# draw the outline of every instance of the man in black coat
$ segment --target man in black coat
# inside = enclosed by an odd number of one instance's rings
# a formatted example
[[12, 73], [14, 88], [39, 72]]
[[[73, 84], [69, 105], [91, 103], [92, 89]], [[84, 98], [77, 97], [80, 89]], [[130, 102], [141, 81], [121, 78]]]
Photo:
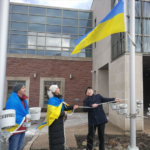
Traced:
[[101, 103], [113, 101], [120, 102], [120, 99], [116, 98], [105, 98], [100, 95], [101, 94], [94, 95], [91, 87], [88, 87], [85, 92], [87, 98], [84, 100], [83, 105], [87, 107], [93, 107], [91, 108], [83, 108], [84, 113], [85, 112], [88, 112], [88, 127], [87, 144], [87, 150], [92, 150], [93, 146], [93, 141], [96, 130], [96, 128], [98, 128], [98, 132], [99, 142], [99, 150], [104, 150], [104, 137], [105, 123], [109, 122], [108, 121], [104, 112], [102, 105], [97, 105]]

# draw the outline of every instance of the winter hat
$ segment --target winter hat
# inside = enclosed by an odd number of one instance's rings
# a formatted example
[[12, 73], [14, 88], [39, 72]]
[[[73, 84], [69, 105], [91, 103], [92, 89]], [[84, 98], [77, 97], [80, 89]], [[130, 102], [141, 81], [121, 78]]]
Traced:
[[49, 89], [50, 91], [54, 93], [56, 90], [58, 86], [56, 85], [51, 85]]
[[51, 85], [49, 89], [50, 91], [47, 92], [49, 98], [54, 97], [53, 93], [55, 92], [58, 86], [56, 85]]
[[13, 87], [13, 91], [16, 93], [19, 93], [17, 92], [21, 90], [20, 89], [24, 86], [22, 83], [16, 83]]

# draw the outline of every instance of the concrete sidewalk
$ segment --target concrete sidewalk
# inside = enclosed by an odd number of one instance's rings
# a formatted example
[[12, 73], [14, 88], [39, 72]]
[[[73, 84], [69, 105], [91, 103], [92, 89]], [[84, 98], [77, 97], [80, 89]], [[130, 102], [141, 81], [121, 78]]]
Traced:
[[[64, 123], [65, 127], [66, 146], [66, 147], [70, 148], [77, 148], [77, 145], [74, 134], [75, 135], [87, 135], [88, 131], [87, 117], [87, 113], [74, 113], [72, 116], [68, 115], [68, 118], [66, 122]], [[26, 146], [25, 146], [23, 150], [45, 150], [49, 150], [48, 133], [48, 127], [46, 126], [40, 131], [38, 130], [35, 134], [35, 135], [32, 139], [32, 140], [28, 142]], [[108, 134], [124, 134], [124, 131], [115, 126], [110, 123], [107, 123], [106, 126], [105, 133]], [[44, 117], [44, 114], [42, 114], [42, 117]], [[45, 115], [46, 117], [46, 114]]]

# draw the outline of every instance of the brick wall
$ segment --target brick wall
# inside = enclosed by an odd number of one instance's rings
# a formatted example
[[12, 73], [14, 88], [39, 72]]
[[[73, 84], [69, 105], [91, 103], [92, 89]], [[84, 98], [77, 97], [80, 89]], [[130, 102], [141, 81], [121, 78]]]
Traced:
[[[30, 107], [40, 106], [39, 105], [40, 76], [41, 77], [52, 77], [65, 78], [65, 101], [70, 104], [70, 105], [75, 103], [74, 100], [75, 98], [79, 98], [80, 100], [81, 101], [77, 104], [79, 105], [83, 105], [83, 101], [85, 97], [84, 91], [87, 86], [92, 86], [92, 76], [91, 72], [92, 68], [92, 62], [90, 61], [80, 61], [60, 60], [40, 59], [19, 58], [12, 58], [8, 57], [7, 60], [6, 76], [9, 77], [30, 77], [30, 96], [29, 94], [30, 101], [29, 103]], [[36, 72], [37, 76], [35, 79], [33, 76], [34, 72], [35, 74]], [[70, 81], [69, 75], [72, 74], [73, 77]]]

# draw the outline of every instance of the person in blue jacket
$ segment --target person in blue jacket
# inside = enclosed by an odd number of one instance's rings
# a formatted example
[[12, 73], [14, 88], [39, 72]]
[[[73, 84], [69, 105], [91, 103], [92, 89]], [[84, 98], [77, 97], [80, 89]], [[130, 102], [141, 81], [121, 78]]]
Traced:
[[99, 94], [93, 94], [93, 91], [91, 87], [87, 87], [85, 91], [85, 95], [88, 97], [84, 100], [83, 105], [87, 107], [94, 107], [92, 108], [83, 108], [84, 113], [85, 112], [88, 112], [88, 127], [87, 144], [87, 150], [92, 150], [93, 146], [93, 141], [96, 129], [97, 128], [98, 128], [98, 132], [99, 142], [99, 150], [104, 150], [104, 137], [105, 123], [109, 122], [108, 121], [104, 112], [102, 105], [97, 105], [101, 103], [113, 101], [120, 102], [120, 99], [116, 98], [105, 98], [103, 97]]

